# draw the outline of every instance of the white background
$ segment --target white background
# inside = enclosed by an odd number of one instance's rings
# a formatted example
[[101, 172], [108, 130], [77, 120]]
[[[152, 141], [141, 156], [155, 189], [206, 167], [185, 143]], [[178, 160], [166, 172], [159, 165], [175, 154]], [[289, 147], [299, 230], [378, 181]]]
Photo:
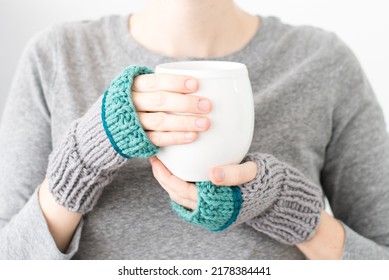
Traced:
[[[389, 77], [388, 73], [389, 57], [389, 26], [387, 1], [379, 0], [274, 0], [237, 0], [238, 4], [251, 13], [263, 15], [275, 15], [279, 17], [285, 22], [293, 24], [304, 24], [311, 25], [335, 32], [352, 48], [361, 62], [371, 82], [385, 113], [389, 125]], [[94, 19], [107, 14], [126, 14], [138, 11], [144, 6], [145, 0], [51, 0], [0, 0], [0, 116], [2, 111], [12, 78], [22, 49], [31, 36], [39, 30], [54, 23], [77, 20]]]

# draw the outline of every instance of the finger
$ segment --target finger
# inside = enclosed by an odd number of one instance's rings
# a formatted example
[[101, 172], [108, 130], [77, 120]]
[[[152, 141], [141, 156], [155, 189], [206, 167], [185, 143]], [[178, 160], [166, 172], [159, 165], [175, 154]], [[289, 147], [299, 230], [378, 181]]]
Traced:
[[180, 179], [172, 174], [163, 164], [156, 156], [150, 159], [151, 166], [152, 164], [153, 173], [155, 177], [161, 185], [169, 194], [172, 199], [179, 204], [185, 207], [190, 207], [191, 209], [195, 209], [198, 201], [197, 194], [197, 190], [194, 184], [185, 181]]
[[[177, 197], [175, 193], [170, 193], [169, 196], [171, 199], [172, 200], [178, 204], [188, 209], [194, 210], [197, 208], [198, 204], [198, 202], [193, 200], [188, 199], [178, 196]], [[194, 191], [195, 190], [196, 190], [194, 186], [193, 184]]]
[[138, 115], [139, 120], [144, 130], [159, 131], [206, 131], [210, 126], [210, 120], [205, 117], [182, 115], [169, 114], [160, 112], [158, 113], [147, 113], [139, 112]]
[[176, 145], [185, 144], [193, 142], [197, 139], [197, 133], [195, 132], [167, 132], [151, 131], [146, 132], [146, 133], [151, 142], [155, 145], [161, 147]]
[[256, 177], [258, 170], [257, 162], [249, 161], [242, 164], [236, 164], [223, 166], [215, 167], [210, 170], [209, 177], [212, 182], [216, 185], [227, 186], [235, 186], [243, 184], [252, 181]]
[[205, 114], [211, 112], [211, 102], [207, 99], [202, 97], [191, 95], [186, 95], [164, 91], [156, 92], [141, 92], [133, 91], [132, 96], [133, 104], [138, 112], [158, 112], [162, 111], [167, 112], [177, 112], [199, 114]]
[[144, 75], [140, 75], [135, 78], [132, 87], [133, 91], [143, 92], [162, 91], [166, 91], [184, 93], [191, 93], [195, 92], [198, 88], [198, 82], [194, 77], [182, 75], [164, 74], [146, 74]]
[[[158, 178], [157, 180], [159, 183], [164, 189], [168, 194], [171, 200], [172, 200], [178, 204], [188, 209], [194, 210], [197, 208], [198, 202], [197, 197], [196, 200], [195, 200], [187, 198], [171, 190], [171, 188], [162, 183]], [[192, 185], [191, 187], [194, 193], [195, 191], [197, 196], [197, 191], [195, 186], [194, 184], [190, 184]], [[154, 176], [156, 176], [155, 174], [154, 172]]]

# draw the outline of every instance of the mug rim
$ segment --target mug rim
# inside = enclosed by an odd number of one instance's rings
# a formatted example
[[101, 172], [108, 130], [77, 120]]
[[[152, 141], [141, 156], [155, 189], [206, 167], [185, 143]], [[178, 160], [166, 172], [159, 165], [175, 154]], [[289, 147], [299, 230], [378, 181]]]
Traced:
[[245, 64], [237, 62], [227, 61], [179, 61], [173, 62], [160, 64], [156, 66], [156, 73], [178, 74], [199, 76], [210, 77], [226, 77], [224, 76], [247, 74], [247, 69]]

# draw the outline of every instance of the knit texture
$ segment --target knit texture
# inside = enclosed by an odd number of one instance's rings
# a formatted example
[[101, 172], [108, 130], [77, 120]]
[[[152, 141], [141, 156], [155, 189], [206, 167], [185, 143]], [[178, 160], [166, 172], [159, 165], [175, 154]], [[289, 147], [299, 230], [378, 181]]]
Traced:
[[285, 244], [292, 245], [303, 242], [312, 236], [320, 220], [321, 211], [324, 205], [320, 188], [310, 183], [301, 173], [278, 160], [272, 155], [256, 153], [251, 153], [246, 156], [243, 161], [256, 161], [259, 171], [255, 179], [238, 187], [230, 187], [216, 186], [210, 182], [196, 182], [199, 200], [197, 208], [193, 212], [172, 201], [173, 210], [184, 220], [212, 231], [221, 231], [232, 225], [246, 222], [256, 229]]
[[101, 121], [101, 97], [83, 117], [73, 122], [71, 126], [60, 145], [50, 154], [47, 175], [50, 191], [53, 195], [56, 202], [71, 211], [84, 214], [92, 210], [102, 192], [104, 187], [110, 183], [116, 170], [125, 162], [125, 158], [121, 157], [113, 148], [104, 131]]
[[145, 158], [150, 157], [158, 153], [159, 148], [152, 144], [142, 127], [131, 99], [131, 90], [134, 78], [139, 75], [144, 74], [150, 74], [154, 71], [145, 66], [140, 66], [132, 65], [123, 70], [124, 71], [113, 80], [104, 95], [102, 107], [102, 118], [105, 131], [115, 150], [122, 156], [126, 158]]
[[245, 157], [244, 161], [254, 161], [258, 163], [259, 171], [255, 179], [245, 184], [240, 187], [243, 199], [243, 203], [236, 223], [246, 222], [254, 228], [285, 244], [293, 245], [308, 240], [314, 233], [320, 221], [321, 212], [324, 206], [323, 198], [320, 187], [309, 182], [302, 173], [277, 159], [272, 155], [257, 153], [250, 153]]
[[158, 148], [151, 143], [141, 125], [131, 99], [131, 89], [134, 78], [139, 75], [153, 73], [151, 69], [144, 66], [128, 66], [111, 83], [103, 97], [96, 102], [84, 117], [74, 122], [60, 146], [50, 155], [47, 176], [49, 183], [49, 188], [57, 203], [72, 211], [84, 214], [92, 210], [106, 185], [110, 183], [116, 170], [128, 159], [136, 157], [149, 157], [158, 153]]
[[[0, 259], [137, 259], [240, 259], [305, 259], [304, 255], [294, 246], [287, 246], [248, 226], [240, 218], [248, 201], [244, 200], [236, 223], [242, 223], [225, 231], [214, 234], [188, 223], [178, 222], [163, 189], [151, 173], [148, 159], [132, 159], [120, 168], [113, 182], [105, 188], [99, 202], [78, 227], [68, 251], [63, 255], [55, 245], [40, 208], [36, 189], [47, 172], [47, 158], [63, 141], [72, 122], [85, 114], [122, 69], [131, 64], [154, 66], [159, 64], [187, 59], [166, 57], [146, 50], [128, 34], [128, 15], [104, 17], [98, 20], [57, 25], [36, 36], [24, 52], [10, 90], [0, 128]], [[249, 151], [270, 154], [303, 173], [305, 178], [322, 189], [328, 197], [334, 216], [342, 222], [347, 232], [343, 258], [364, 259], [389, 259], [389, 140], [382, 112], [354, 55], [335, 35], [316, 28], [286, 25], [275, 17], [261, 17], [261, 28], [245, 48], [228, 56], [210, 59], [242, 62], [247, 66], [253, 90], [256, 118], [253, 142]]]
[[207, 181], [203, 182], [197, 182], [196, 185], [198, 192], [198, 196], [199, 200], [197, 208], [193, 211], [191, 211], [172, 201], [171, 202], [172, 208], [180, 217], [186, 221], [200, 226], [211, 231], [221, 231], [227, 228], [235, 221], [240, 209], [242, 202], [241, 194], [238, 187], [231, 187], [215, 186], [211, 181]]

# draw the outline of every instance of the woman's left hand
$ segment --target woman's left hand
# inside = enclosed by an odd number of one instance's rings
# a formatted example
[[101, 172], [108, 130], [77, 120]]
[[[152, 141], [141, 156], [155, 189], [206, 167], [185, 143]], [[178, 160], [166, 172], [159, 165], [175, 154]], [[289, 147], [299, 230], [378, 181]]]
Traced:
[[[195, 210], [198, 204], [198, 198], [196, 185], [180, 179], [172, 174], [157, 157], [152, 157], [150, 160], [154, 176], [160, 184], [167, 192], [173, 201], [188, 209]], [[257, 163], [251, 161], [250, 161], [239, 164], [235, 164], [216, 167], [212, 168], [209, 172], [209, 179], [214, 184], [220, 186], [239, 186], [252, 180], [257, 176], [258, 168]]]

